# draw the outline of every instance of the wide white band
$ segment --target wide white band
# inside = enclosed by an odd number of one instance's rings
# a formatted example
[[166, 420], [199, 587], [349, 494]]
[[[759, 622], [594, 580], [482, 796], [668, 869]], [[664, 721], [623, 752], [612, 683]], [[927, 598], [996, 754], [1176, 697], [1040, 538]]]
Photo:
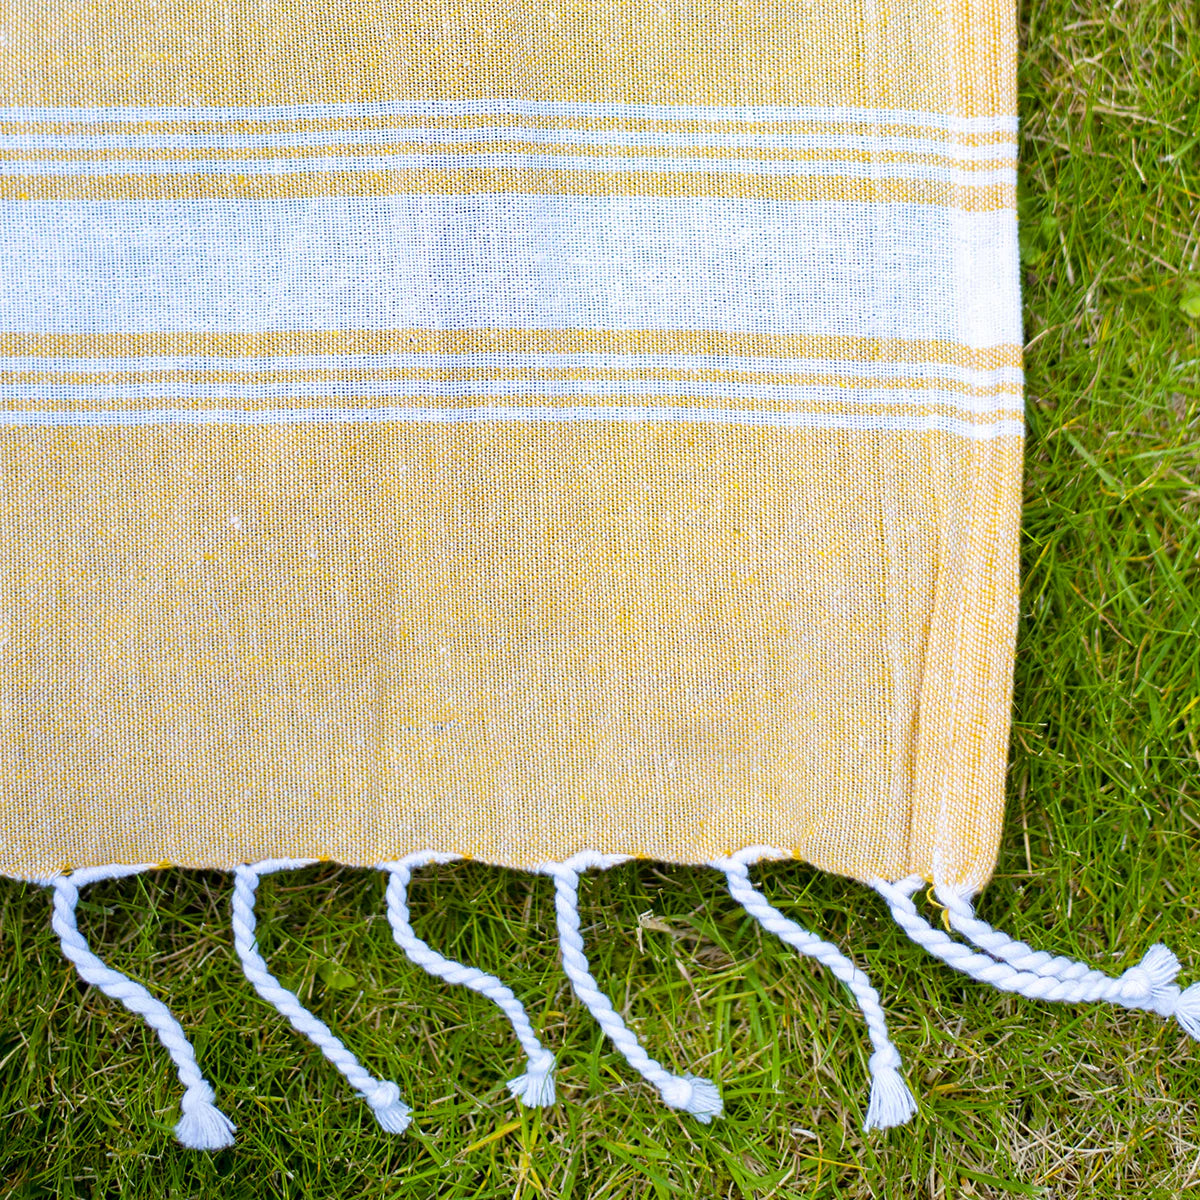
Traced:
[[972, 213], [929, 205], [767, 201], [729, 197], [488, 194], [190, 200], [12, 201], [0, 202], [0, 331], [45, 334], [180, 331], [247, 334], [261, 331], [373, 329], [680, 330], [938, 340], [982, 348], [1021, 343], [1015, 213], [1007, 211]]

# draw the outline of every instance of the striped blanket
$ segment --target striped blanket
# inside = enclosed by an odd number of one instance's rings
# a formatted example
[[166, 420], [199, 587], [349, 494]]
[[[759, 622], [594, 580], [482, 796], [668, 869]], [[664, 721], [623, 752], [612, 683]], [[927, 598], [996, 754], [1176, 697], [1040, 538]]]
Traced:
[[[231, 1137], [180, 1025], [149, 992], [102, 964], [74, 925], [79, 885], [167, 864], [233, 871], [235, 944], [253, 984], [339, 1066], [390, 1130], [410, 1119], [395, 1084], [378, 1081], [270, 974], [254, 940], [253, 889], [262, 874], [318, 859], [385, 870], [396, 940], [429, 970], [491, 994], [511, 1016], [531, 1067], [509, 1087], [528, 1104], [553, 1100], [552, 1058], [499, 980], [441, 957], [411, 931], [403, 888], [416, 867], [461, 856], [553, 877], [565, 967], [581, 999], [667, 1103], [708, 1121], [721, 1111], [714, 1083], [669, 1073], [643, 1051], [591, 978], [579, 935], [578, 872], [634, 857], [717, 867], [749, 912], [844, 980], [864, 1010], [874, 1046], [868, 1127], [898, 1123], [914, 1109], [874, 991], [841, 954], [773, 909], [747, 878], [759, 858], [795, 858], [876, 886], [913, 937], [968, 972], [1034, 995], [1061, 980], [974, 918], [968, 900], [991, 875], [1002, 821], [1015, 628], [1023, 419], [1016, 211], [1015, 19], [1011, 0], [865, 0], [864, 4], [629, 0], [282, 0], [257, 6], [200, 0], [116, 0], [87, 8], [50, 0], [17, 23], [0, 70], [0, 459], [4, 474], [0, 871], [54, 888], [56, 929], [83, 976], [148, 1015], [186, 1084], [180, 1140], [213, 1148]], [[1166, 1010], [1171, 962], [1159, 956], [1121, 1002]], [[931, 882], [973, 949], [924, 923], [910, 897]]]

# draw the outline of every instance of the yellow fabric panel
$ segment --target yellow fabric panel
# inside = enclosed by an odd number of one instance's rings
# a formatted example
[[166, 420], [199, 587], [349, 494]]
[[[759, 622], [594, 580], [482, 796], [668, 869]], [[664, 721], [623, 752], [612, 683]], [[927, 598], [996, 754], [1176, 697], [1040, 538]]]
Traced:
[[[6, 430], [3, 436], [3, 760], [7, 780], [0, 871], [27, 875], [101, 859], [221, 866], [305, 851], [360, 865], [431, 847], [521, 867], [591, 849], [695, 862], [751, 844], [781, 845], [812, 863], [858, 877], [928, 872], [934, 837], [951, 833], [951, 872], [964, 880], [989, 871], [1002, 813], [1004, 759], [993, 752], [1009, 718], [1003, 647], [1016, 619], [1015, 532], [1019, 438], [975, 442], [950, 435], [772, 430], [738, 425], [503, 424]], [[959, 760], [938, 753], [966, 729], [986, 734]]]
[[992, 0], [917, 5], [906, 0], [827, 0], [801, 5], [781, 0], [736, 4], [715, 0], [668, 4], [653, 0], [467, 0], [359, 0], [353, 5], [316, 5], [304, 0], [212, 4], [188, 0], [111, 0], [95, 4], [52, 0], [28, 5], [12, 25], [5, 53], [22, 68], [4, 73], [0, 103], [15, 105], [241, 105], [522, 95], [523, 99], [709, 105], [754, 104], [866, 106], [983, 115], [1016, 111], [1008, 60], [1016, 45], [1013, 5]]

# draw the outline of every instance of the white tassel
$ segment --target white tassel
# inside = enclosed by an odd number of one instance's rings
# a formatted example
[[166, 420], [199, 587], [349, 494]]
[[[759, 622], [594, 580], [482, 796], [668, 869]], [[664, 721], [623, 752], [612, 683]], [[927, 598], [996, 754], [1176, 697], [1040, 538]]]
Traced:
[[1030, 998], [1068, 1003], [1105, 1002], [1175, 1018], [1189, 1035], [1200, 1040], [1200, 983], [1183, 990], [1172, 982], [1180, 968], [1176, 957], [1165, 946], [1152, 946], [1141, 962], [1115, 978], [1070, 959], [1039, 953], [979, 921], [962, 895], [943, 887], [936, 893], [949, 912], [951, 925], [988, 952], [976, 952], [930, 925], [918, 911], [911, 897], [924, 885], [924, 879], [914, 876], [893, 884], [877, 879], [871, 884], [888, 902], [894, 918], [909, 937], [939, 959], [974, 979]]
[[886, 1128], [907, 1123], [917, 1110], [916, 1103], [900, 1071], [901, 1060], [888, 1034], [885, 1015], [877, 993], [865, 973], [835, 946], [823, 940], [785, 916], [769, 903], [749, 880], [749, 862], [769, 855], [758, 848], [711, 863], [726, 875], [732, 897], [767, 930], [801, 953], [820, 962], [844, 984], [855, 998], [864, 1016], [874, 1051], [869, 1061], [871, 1080], [870, 1099], [863, 1129]]
[[417, 936], [410, 923], [407, 890], [414, 869], [429, 864], [455, 861], [459, 855], [427, 853], [410, 856], [397, 862], [381, 864], [381, 869], [388, 872], [387, 901], [388, 916], [395, 940], [410, 960], [431, 974], [448, 982], [465, 986], [491, 999], [507, 1016], [528, 1059], [526, 1072], [508, 1082], [507, 1086], [512, 1095], [530, 1108], [552, 1105], [556, 1097], [554, 1078], [555, 1058], [537, 1038], [524, 1007], [511, 990], [496, 977], [478, 969], [458, 963], [439, 954]]
[[90, 949], [77, 927], [76, 914], [80, 886], [104, 880], [123, 877], [154, 868], [152, 864], [86, 869], [52, 879], [54, 895], [52, 926], [60, 940], [64, 954], [75, 966], [82, 979], [144, 1018], [154, 1030], [175, 1064], [179, 1078], [185, 1089], [181, 1104], [182, 1115], [174, 1130], [177, 1140], [188, 1149], [221, 1150], [233, 1144], [236, 1126], [215, 1106], [215, 1093], [199, 1070], [193, 1047], [180, 1025], [162, 1002], [155, 998], [141, 985], [103, 963]]
[[935, 889], [936, 898], [946, 908], [952, 928], [995, 959], [1009, 963], [1018, 970], [1073, 983], [1085, 999], [1103, 1001], [1121, 1006], [1159, 1010], [1162, 1005], [1171, 1005], [1180, 989], [1171, 987], [1181, 968], [1178, 959], [1166, 946], [1159, 944], [1150, 947], [1139, 964], [1129, 968], [1119, 977], [1114, 978], [1079, 961], [1033, 949], [1026, 944], [1010, 937], [977, 918], [968, 898], [956, 889], [942, 886]]
[[630, 1065], [658, 1090], [663, 1101], [669, 1107], [686, 1111], [706, 1125], [723, 1113], [723, 1105], [719, 1092], [711, 1081], [693, 1075], [675, 1076], [649, 1056], [597, 985], [583, 951], [578, 904], [578, 865], [608, 865], [608, 860], [577, 858], [570, 864], [548, 864], [538, 869], [553, 877], [558, 930], [564, 970], [577, 996]]
[[232, 920], [235, 947], [246, 975], [260, 996], [285, 1016], [296, 1030], [310, 1039], [370, 1106], [380, 1126], [389, 1133], [402, 1133], [410, 1123], [411, 1111], [403, 1101], [396, 1083], [378, 1079], [366, 1071], [326, 1025], [302, 1006], [295, 994], [284, 988], [270, 972], [257, 947], [254, 910], [256, 889], [261, 874], [311, 865], [312, 860], [277, 860], [235, 868]]

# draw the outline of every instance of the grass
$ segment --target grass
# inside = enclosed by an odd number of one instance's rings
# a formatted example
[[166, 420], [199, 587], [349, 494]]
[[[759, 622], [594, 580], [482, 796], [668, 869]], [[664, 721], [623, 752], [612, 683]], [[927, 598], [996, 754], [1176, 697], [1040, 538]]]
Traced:
[[[399, 957], [383, 916], [381, 880], [328, 867], [263, 882], [262, 941], [274, 968], [381, 1075], [397, 1079], [419, 1116], [406, 1138], [386, 1138], [332, 1070], [250, 993], [234, 963], [227, 925], [228, 879], [182, 872], [94, 887], [81, 905], [81, 926], [111, 960], [169, 996], [240, 1131], [237, 1150], [207, 1157], [174, 1146], [178, 1086], [152, 1034], [120, 1007], [83, 989], [57, 953], [42, 892], [7, 882], [0, 887], [0, 1105], [0, 1192], [7, 1197], [507, 1197], [927, 1197], [1173, 1197], [1200, 1188], [1200, 1075], [1195, 1048], [1176, 1027], [1153, 1016], [1019, 1001], [952, 975], [908, 943], [865, 889], [793, 864], [761, 872], [769, 896], [870, 967], [923, 1111], [911, 1127], [868, 1137], [859, 1131], [866, 1098], [864, 1030], [835, 984], [770, 940], [732, 905], [710, 873], [637, 864], [585, 881], [584, 906], [596, 973], [658, 1057], [720, 1078], [729, 1114], [708, 1129], [666, 1112], [614, 1055], [568, 991], [556, 962], [549, 883], [464, 864], [420, 873], [412, 890], [418, 930], [446, 952], [505, 974], [560, 1057], [561, 1104], [541, 1114], [518, 1109], [502, 1088], [521, 1060], [500, 1014], [479, 996], [437, 983]], [[1008, 822], [999, 872], [981, 902], [984, 917], [1037, 945], [1119, 970], [1161, 938], [1200, 976], [1200, 320], [1188, 312], [1200, 287], [1200, 11], [1191, 0], [1026, 0], [1023, 18], [1021, 174], [1030, 430], [1024, 536], [1024, 587]]]

